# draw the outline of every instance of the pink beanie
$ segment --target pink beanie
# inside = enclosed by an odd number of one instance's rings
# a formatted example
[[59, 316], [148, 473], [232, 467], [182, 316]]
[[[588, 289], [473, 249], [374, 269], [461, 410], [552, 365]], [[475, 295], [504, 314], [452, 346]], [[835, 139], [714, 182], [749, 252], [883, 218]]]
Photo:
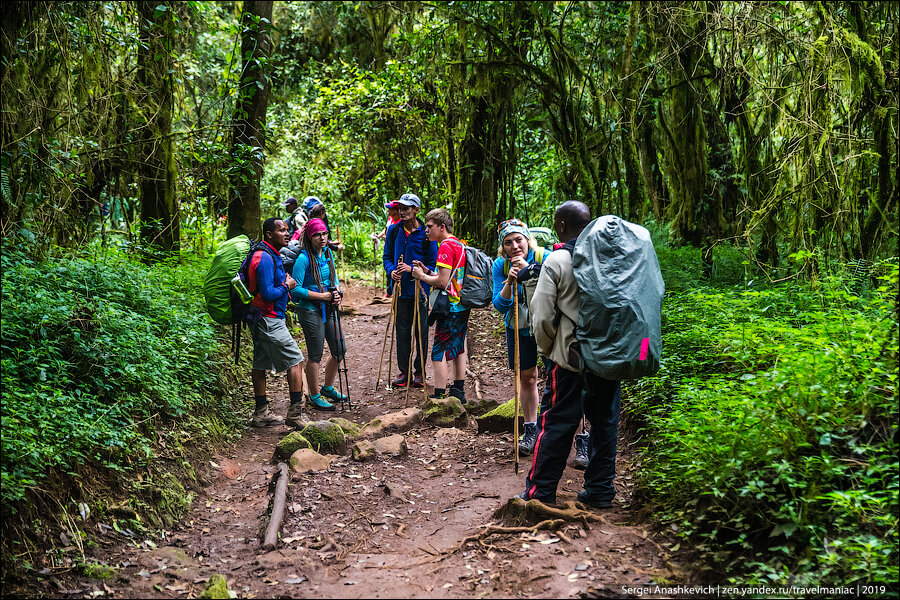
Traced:
[[305, 226], [304, 231], [304, 238], [311, 240], [313, 235], [322, 232], [327, 231], [327, 227], [322, 219], [315, 218], [308, 221]]

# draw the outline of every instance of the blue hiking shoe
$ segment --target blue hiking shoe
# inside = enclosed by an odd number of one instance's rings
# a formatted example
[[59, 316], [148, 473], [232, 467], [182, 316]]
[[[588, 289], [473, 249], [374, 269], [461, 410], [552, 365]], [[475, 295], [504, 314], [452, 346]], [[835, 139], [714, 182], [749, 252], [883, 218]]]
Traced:
[[319, 394], [308, 397], [308, 405], [312, 408], [325, 411], [335, 411], [336, 407], [328, 402]]
[[322, 386], [319, 393], [334, 402], [345, 402], [348, 400], [347, 396], [342, 395], [337, 389], [332, 386]]

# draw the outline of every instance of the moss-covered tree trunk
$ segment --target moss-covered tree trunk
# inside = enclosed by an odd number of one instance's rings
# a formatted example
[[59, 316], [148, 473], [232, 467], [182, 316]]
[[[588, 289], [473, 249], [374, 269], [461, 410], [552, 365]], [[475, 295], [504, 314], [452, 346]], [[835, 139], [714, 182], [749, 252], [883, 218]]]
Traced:
[[509, 191], [513, 168], [517, 161], [514, 142], [516, 133], [511, 124], [516, 112], [515, 100], [519, 81], [508, 69], [499, 69], [492, 64], [499, 58], [508, 59], [508, 53], [516, 53], [521, 61], [527, 51], [534, 20], [527, 8], [516, 3], [506, 7], [500, 19], [503, 42], [498, 46], [489, 42], [484, 60], [474, 63], [467, 83], [471, 94], [467, 102], [470, 109], [456, 160], [458, 172], [457, 179], [458, 188], [454, 208], [454, 232], [459, 237], [482, 249], [490, 249], [496, 242], [496, 223], [507, 216]]
[[646, 196], [635, 136], [637, 107], [639, 103], [638, 77], [633, 74], [634, 50], [642, 9], [642, 2], [632, 2], [629, 7], [629, 24], [623, 50], [620, 106], [622, 111], [621, 126], [618, 128], [628, 196], [626, 218], [634, 222], [641, 222]]
[[141, 153], [137, 168], [141, 207], [141, 239], [145, 247], [154, 251], [170, 252], [178, 250], [180, 245], [180, 223], [176, 192], [176, 168], [172, 136], [173, 90], [172, 86], [174, 19], [171, 2], [161, 1], [137, 1], [141, 42], [138, 53], [138, 85], [147, 95], [139, 107], [145, 124], [141, 134]]
[[704, 55], [707, 29], [705, 12], [694, 12], [683, 15], [669, 41], [671, 50], [677, 62], [669, 68], [670, 87], [667, 100], [658, 111], [658, 120], [664, 135], [664, 169], [671, 200], [668, 213], [674, 235], [682, 241], [697, 247], [708, 245], [708, 222], [718, 223], [719, 215], [705, 194], [707, 182], [707, 134], [703, 117], [701, 92], [703, 88], [701, 66]]
[[257, 238], [260, 234], [260, 183], [262, 176], [265, 151], [265, 119], [271, 83], [268, 61], [272, 48], [270, 34], [273, 6], [272, 0], [244, 0], [243, 28], [241, 50], [243, 61], [237, 102], [233, 119], [232, 166], [230, 178], [232, 193], [228, 208], [228, 221], [227, 234], [229, 238], [241, 234]]

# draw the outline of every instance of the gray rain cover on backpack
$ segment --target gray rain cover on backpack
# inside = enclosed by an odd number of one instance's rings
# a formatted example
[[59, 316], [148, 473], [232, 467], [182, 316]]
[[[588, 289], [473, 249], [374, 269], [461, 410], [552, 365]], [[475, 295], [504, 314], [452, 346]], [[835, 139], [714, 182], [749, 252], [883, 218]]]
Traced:
[[662, 348], [661, 331], [661, 306], [665, 289], [657, 257], [648, 230], [611, 214], [596, 219], [587, 226], [576, 241], [572, 259], [575, 278], [579, 288], [579, 313], [576, 334], [585, 369], [601, 377], [613, 380], [634, 379], [655, 374], [659, 368]]

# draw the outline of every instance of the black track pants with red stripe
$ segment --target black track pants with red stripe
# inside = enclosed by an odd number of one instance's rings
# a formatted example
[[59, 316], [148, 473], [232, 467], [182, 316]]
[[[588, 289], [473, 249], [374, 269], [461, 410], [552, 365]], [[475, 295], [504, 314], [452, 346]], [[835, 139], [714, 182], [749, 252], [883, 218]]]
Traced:
[[585, 473], [585, 489], [593, 498], [611, 500], [614, 495], [613, 481], [615, 470], [618, 420], [620, 404], [620, 382], [603, 379], [589, 374], [584, 381], [579, 373], [562, 368], [545, 357], [544, 362], [547, 369], [547, 380], [541, 403], [541, 413], [538, 419], [538, 437], [533, 453], [532, 465], [526, 477], [526, 497], [555, 503], [557, 487], [573, 445], [574, 435], [584, 414], [591, 423], [591, 437], [590, 460]]

